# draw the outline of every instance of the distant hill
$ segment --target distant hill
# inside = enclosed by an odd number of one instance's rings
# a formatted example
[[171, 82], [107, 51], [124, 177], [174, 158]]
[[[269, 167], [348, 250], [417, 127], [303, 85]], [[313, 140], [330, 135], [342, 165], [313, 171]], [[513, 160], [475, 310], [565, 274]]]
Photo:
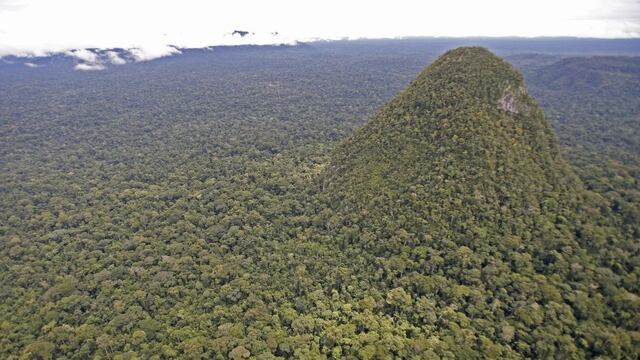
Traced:
[[526, 70], [527, 82], [536, 96], [547, 110], [551, 120], [559, 131], [562, 143], [572, 147], [581, 147], [573, 154], [578, 155], [585, 150], [601, 152], [614, 159], [631, 164], [637, 164], [636, 158], [640, 151], [640, 57], [581, 57], [577, 58], [566, 58], [545, 66]]
[[530, 80], [533, 84], [542, 85], [550, 89], [581, 93], [588, 92], [592, 94], [601, 94], [606, 93], [610, 96], [640, 96], [640, 58], [636, 57], [571, 57], [548, 65], [538, 70]]

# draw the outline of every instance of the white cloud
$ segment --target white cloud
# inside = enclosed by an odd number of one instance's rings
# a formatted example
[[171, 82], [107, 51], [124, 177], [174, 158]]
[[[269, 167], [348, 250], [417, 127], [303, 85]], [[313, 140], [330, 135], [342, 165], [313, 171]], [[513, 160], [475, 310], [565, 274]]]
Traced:
[[[88, 48], [111, 49], [134, 49], [139, 60], [150, 59], [154, 54], [164, 56], [176, 53], [171, 46], [182, 48], [199, 48], [215, 45], [260, 44], [274, 44], [315, 39], [399, 37], [404, 36], [545, 36], [640, 37], [640, 1], [636, 0], [430, 0], [328, 0], [320, 1], [274, 0], [270, 1], [252, 0], [218, 2], [198, 0], [112, 0], [105, 2], [78, 0], [0, 0], [0, 56], [10, 54], [41, 54]], [[235, 29], [256, 33], [243, 37], [230, 35]]]
[[84, 71], [95, 71], [107, 69], [106, 68], [103, 64], [101, 64], [80, 63], [74, 66], [74, 69]]
[[172, 55], [181, 53], [181, 51], [174, 47], [169, 45], [146, 45], [146, 46], [127, 49], [131, 56], [138, 62], [152, 60], [158, 58]]
[[98, 55], [90, 50], [86, 49], [76, 49], [78, 50], [74, 50], [66, 52], [66, 54], [84, 62], [89, 63], [96, 63], [100, 62]]
[[94, 52], [88, 49], [75, 49], [77, 50], [67, 51], [65, 54], [74, 58], [81, 62], [74, 66], [74, 69], [84, 71], [103, 70], [106, 68], [103, 63], [102, 59]]
[[126, 64], [126, 60], [125, 60], [119, 56], [117, 52], [113, 51], [108, 51], [107, 50], [106, 55], [110, 63], [115, 65], [119, 65]]

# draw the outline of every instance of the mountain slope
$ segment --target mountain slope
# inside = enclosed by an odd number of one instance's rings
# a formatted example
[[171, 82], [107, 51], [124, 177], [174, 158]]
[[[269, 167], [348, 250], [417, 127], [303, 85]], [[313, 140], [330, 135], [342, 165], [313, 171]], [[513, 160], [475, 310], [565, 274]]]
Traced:
[[[342, 223], [357, 230], [342, 250], [367, 258], [369, 266], [360, 265], [354, 272], [370, 271], [377, 266], [377, 276], [372, 276], [375, 288], [406, 294], [413, 307], [408, 316], [393, 310], [393, 317], [407, 316], [415, 326], [427, 326], [441, 339], [457, 339], [450, 349], [459, 358], [478, 356], [527, 357], [587, 357], [605, 354], [615, 357], [636, 352], [638, 295], [636, 262], [638, 246], [624, 242], [602, 198], [584, 190], [579, 180], [561, 156], [555, 136], [535, 101], [527, 93], [521, 75], [511, 66], [483, 48], [460, 48], [447, 52], [425, 70], [405, 90], [383, 107], [368, 124], [337, 148], [327, 171], [324, 185], [333, 207], [346, 220]], [[439, 317], [429, 320], [419, 307], [427, 301]]]
[[[502, 219], [522, 215], [525, 221], [540, 213], [549, 199], [564, 203], [571, 203], [579, 184], [571, 170], [560, 156], [556, 138], [535, 101], [527, 95], [521, 75], [507, 63], [481, 48], [460, 48], [447, 53], [422, 72], [410, 86], [382, 109], [372, 120], [336, 151], [330, 170], [330, 184], [339, 189], [350, 189], [345, 196], [357, 204], [388, 212], [400, 201], [407, 203], [415, 212], [430, 217], [440, 218], [443, 226], [463, 230], [470, 224], [480, 222], [502, 224], [501, 231], [508, 232], [508, 226]], [[442, 218], [452, 203], [460, 208], [473, 209], [472, 213], [450, 219]]]

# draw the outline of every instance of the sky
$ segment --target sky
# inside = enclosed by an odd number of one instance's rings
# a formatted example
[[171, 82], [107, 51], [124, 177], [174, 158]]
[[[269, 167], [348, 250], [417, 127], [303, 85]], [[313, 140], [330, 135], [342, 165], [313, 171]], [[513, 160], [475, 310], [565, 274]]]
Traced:
[[[216, 45], [290, 43], [320, 39], [361, 38], [388, 38], [414, 36], [565, 36], [615, 38], [640, 38], [640, 0], [424, 0], [420, 1], [398, 0], [381, 1], [337, 0], [275, 0], [209, 1], [187, 0], [166, 1], [160, 0], [0, 0], [0, 55], [42, 55], [54, 52], [64, 52], [81, 60], [88, 65], [101, 63], [91, 60], [92, 53], [75, 49], [98, 48], [119, 48], [130, 49], [131, 57], [138, 62], [177, 53], [181, 47], [198, 48]], [[234, 30], [250, 31], [248, 36], [231, 35]], [[109, 54], [107, 60], [114, 64], [124, 61]]]

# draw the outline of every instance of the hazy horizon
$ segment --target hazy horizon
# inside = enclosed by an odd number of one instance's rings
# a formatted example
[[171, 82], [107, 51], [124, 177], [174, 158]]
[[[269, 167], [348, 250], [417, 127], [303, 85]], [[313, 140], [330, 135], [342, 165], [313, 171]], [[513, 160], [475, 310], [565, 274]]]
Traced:
[[[357, 1], [345, 3], [334, 0], [302, 4], [287, 0], [268, 4], [252, 0], [237, 4], [211, 4], [198, 1], [142, 1], [131, 3], [120, 0], [100, 4], [73, 0], [50, 2], [42, 0], [0, 0], [0, 56], [15, 55], [41, 55], [64, 52], [75, 49], [136, 49], [134, 57], [142, 61], [176, 53], [176, 48], [202, 48], [212, 46], [253, 44], [257, 45], [288, 44], [318, 40], [361, 39], [387, 39], [411, 37], [525, 37], [640, 38], [640, 2], [629, 0], [604, 1], [600, 0], [555, 2], [550, 0], [519, 2], [496, 0], [481, 2], [458, 0], [445, 2], [383, 1]], [[246, 37], [232, 33], [236, 30], [247, 31]]]

